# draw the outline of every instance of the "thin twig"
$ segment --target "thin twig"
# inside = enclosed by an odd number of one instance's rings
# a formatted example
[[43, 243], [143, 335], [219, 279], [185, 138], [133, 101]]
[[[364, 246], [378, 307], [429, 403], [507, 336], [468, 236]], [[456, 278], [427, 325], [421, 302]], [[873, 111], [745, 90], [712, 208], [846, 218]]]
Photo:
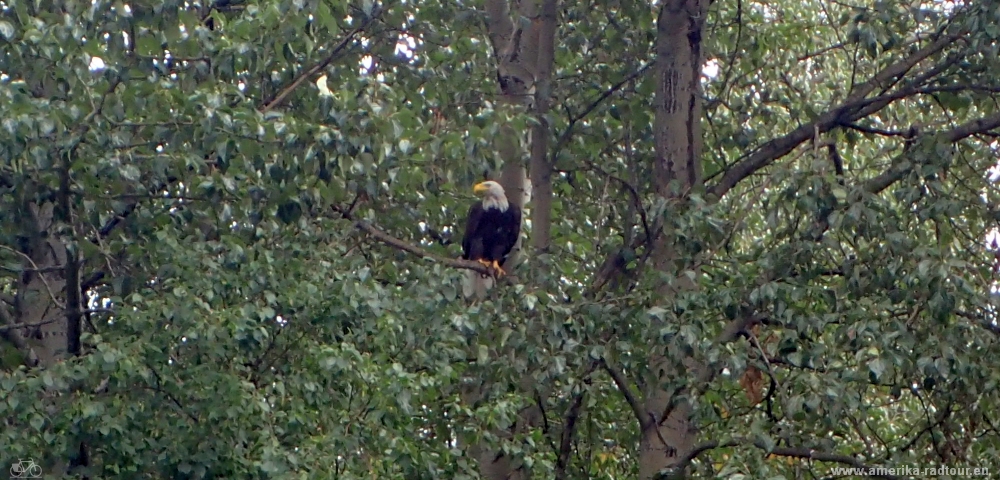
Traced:
[[[50, 285], [44, 275], [40, 273], [36, 275], [44, 284], [52, 302], [61, 309], [65, 309], [65, 307], [62, 303], [58, 301]], [[35, 271], [41, 271], [40, 268], [29, 255], [12, 248], [4, 245], [0, 245], [0, 249], [8, 250], [26, 259], [32, 266]]]
[[0, 325], [0, 332], [5, 332], [9, 330], [13, 330], [27, 328], [31, 328], [41, 326], [60, 321], [61, 321], [65, 318], [61, 316], [56, 316], [46, 320], [30, 323], [20, 323], [4, 325]]
[[552, 150], [553, 160], [564, 145], [570, 140], [574, 129], [577, 123], [591, 113], [607, 99], [620, 90], [623, 86], [639, 77], [655, 64], [655, 61], [651, 61], [623, 79], [601, 94], [579, 113], [571, 117], [566, 127], [559, 137], [554, 148]]
[[775, 390], [784, 392], [784, 390], [774, 370], [766, 353], [762, 347], [757, 336], [753, 333], [753, 329], [747, 329], [746, 333], [754, 347], [758, 350], [767, 368], [769, 376], [778, 388]]
[[[20, 323], [4, 325], [0, 325], [0, 332], [12, 330], [37, 327], [61, 321], [65, 318], [61, 316], [56, 316], [42, 321], [30, 323]], [[82, 314], [99, 313], [113, 313], [111, 309], [98, 308], [96, 309], [88, 309], [80, 311]]]
[[271, 110], [285, 100], [290, 94], [310, 77], [319, 72], [331, 63], [353, 39], [359, 33], [371, 23], [377, 17], [373, 16], [365, 19], [361, 25], [349, 32], [341, 42], [334, 47], [329, 55], [317, 64], [301, 73], [286, 87], [279, 92], [271, 99], [265, 101], [259, 109], [261, 113], [265, 113]]
[[192, 413], [187, 410], [184, 406], [175, 396], [168, 392], [163, 387], [163, 381], [157, 370], [148, 365], [146, 366], [152, 374], [156, 381], [155, 387], [153, 387], [154, 391], [161, 393], [166, 396], [168, 400], [175, 404], [182, 413], [186, 415], [196, 423], [200, 420]]

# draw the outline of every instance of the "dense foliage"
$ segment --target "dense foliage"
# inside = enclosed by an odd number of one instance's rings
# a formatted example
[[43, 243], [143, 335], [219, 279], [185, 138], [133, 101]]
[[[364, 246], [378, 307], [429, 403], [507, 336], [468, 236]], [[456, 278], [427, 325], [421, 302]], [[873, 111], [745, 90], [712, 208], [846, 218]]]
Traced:
[[[336, 0], [177, 2], [39, 2], [0, 1], [0, 335], [0, 466], [31, 458], [49, 473], [70, 463], [93, 478], [479, 478], [481, 467], [471, 450], [497, 448], [533, 478], [635, 478], [639, 427], [633, 389], [647, 389], [651, 347], [669, 341], [714, 373], [705, 381], [661, 385], [693, 402], [692, 421], [701, 448], [689, 457], [693, 474], [734, 478], [824, 477], [842, 465], [1000, 467], [1000, 367], [991, 355], [1000, 345], [994, 300], [999, 192], [988, 174], [999, 155], [1000, 8], [987, 2], [714, 1], [703, 32], [703, 175], [706, 182], [679, 200], [659, 199], [653, 176], [656, 7], [622, 1], [560, 4], [548, 126], [554, 190], [551, 247], [527, 257], [482, 303], [463, 299], [460, 284], [464, 271], [439, 260], [456, 257], [472, 184], [502, 167], [501, 130], [513, 131], [526, 159], [536, 117], [498, 97], [495, 52], [486, 35], [483, 8], [456, 2], [345, 2]], [[65, 319], [71, 307], [83, 315], [82, 345], [63, 360], [49, 364], [34, 357], [49, 338], [33, 329]], [[676, 248], [669, 267], [652, 268], [647, 237], [662, 229]], [[422, 259], [357, 227], [362, 223], [436, 256]], [[756, 324], [733, 342], [716, 342], [732, 320], [751, 316]], [[698, 284], [667, 299], [658, 287], [685, 279]], [[605, 281], [608, 256], [619, 259], [620, 278]], [[66, 246], [50, 265], [41, 261], [50, 245]], [[28, 315], [40, 304], [57, 320]], [[523, 421], [529, 406], [538, 407], [539, 418]]]

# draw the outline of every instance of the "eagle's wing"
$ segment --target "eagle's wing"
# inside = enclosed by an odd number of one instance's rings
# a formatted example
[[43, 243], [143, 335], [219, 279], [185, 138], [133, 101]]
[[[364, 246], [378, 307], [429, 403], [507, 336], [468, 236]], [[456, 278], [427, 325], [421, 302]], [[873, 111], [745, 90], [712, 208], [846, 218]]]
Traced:
[[507, 211], [509, 224], [507, 226], [504, 230], [505, 236], [503, 244], [504, 244], [504, 251], [503, 256], [506, 257], [510, 252], [518, 240], [521, 224], [521, 211], [518, 206], [511, 204]]
[[469, 209], [467, 220], [462, 243], [463, 253], [463, 259], [471, 259], [471, 253], [473, 240], [484, 212], [481, 202], [475, 202]]
[[[463, 253], [463, 258], [467, 260], [476, 260], [484, 257], [482, 233], [479, 231], [482, 218], [485, 212], [480, 201], [475, 203], [470, 207], [467, 220], [462, 243]], [[493, 286], [493, 279], [470, 269], [465, 271], [465, 277], [462, 285], [463, 293], [466, 298], [474, 297], [478, 299], [485, 299], [486, 291]], [[474, 254], [478, 258], [472, 258]]]

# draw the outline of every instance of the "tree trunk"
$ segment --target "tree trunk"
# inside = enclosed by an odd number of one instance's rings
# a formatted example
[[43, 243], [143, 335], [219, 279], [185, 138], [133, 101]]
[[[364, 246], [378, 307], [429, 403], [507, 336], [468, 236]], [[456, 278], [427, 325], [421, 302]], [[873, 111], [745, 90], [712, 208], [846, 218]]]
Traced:
[[[655, 138], [654, 189], [658, 197], [667, 202], [684, 196], [701, 183], [700, 151], [701, 147], [701, 114], [700, 71], [702, 63], [700, 45], [703, 24], [709, 2], [705, 0], [670, 0], [663, 4], [658, 16], [656, 49], [658, 83], [655, 102]], [[693, 448], [694, 435], [690, 421], [691, 406], [673, 398], [674, 393], [661, 386], [677, 377], [676, 359], [691, 368], [694, 359], [679, 357], [681, 349], [668, 345], [649, 360], [653, 378], [644, 394], [643, 408], [649, 419], [638, 419], [643, 427], [640, 442], [640, 479], [654, 479], [674, 465]], [[654, 244], [653, 264], [657, 270], [676, 274], [677, 251], [670, 241], [674, 236], [665, 231]], [[669, 299], [674, 293], [670, 288], [662, 287], [663, 298]], [[693, 283], [678, 288], [694, 288]]]
[[[488, 32], [498, 57], [498, 81], [503, 98], [517, 109], [531, 103], [539, 124], [532, 128], [530, 139], [531, 211], [531, 244], [535, 252], [544, 252], [550, 243], [551, 206], [552, 202], [551, 167], [548, 157], [549, 126], [544, 117], [549, 108], [550, 80], [554, 56], [554, 38], [556, 27], [557, 4], [555, 0], [527, 0], [519, 3], [517, 15], [530, 20], [530, 28], [524, 32], [511, 18], [507, 0], [488, 0], [486, 7]], [[518, 133], [502, 126], [497, 147], [506, 164], [499, 179], [512, 203], [523, 207], [528, 197], [523, 156]], [[530, 477], [529, 473], [515, 459], [480, 444], [469, 446], [468, 453], [478, 461], [481, 475], [488, 480], [516, 480]], [[509, 438], [512, 434], [525, 432], [538, 424], [542, 414], [536, 405], [522, 410], [514, 424], [508, 432], [495, 432], [500, 438]], [[479, 401], [486, 390], [484, 383], [464, 389], [463, 396], [464, 402]], [[504, 267], [509, 271], [523, 257], [520, 239]], [[533, 383], [529, 374], [519, 386], [523, 392], [537, 394], [540, 386]]]
[[550, 105], [551, 87], [551, 79], [554, 57], [554, 39], [556, 27], [557, 5], [555, 0], [543, 0], [539, 18], [532, 18], [532, 29], [538, 31], [535, 63], [536, 69], [534, 111], [537, 123], [532, 129], [530, 171], [533, 194], [532, 219], [532, 233], [531, 244], [536, 253], [542, 253], [548, 250], [551, 238], [552, 183], [551, 181], [552, 167], [548, 154], [550, 127], [547, 120]]
[[18, 332], [27, 339], [41, 368], [51, 367], [66, 357], [68, 350], [67, 324], [63, 307], [58, 303], [63, 295], [66, 283], [63, 272], [66, 264], [66, 249], [56, 236], [56, 223], [54, 219], [54, 203], [47, 202], [40, 205], [31, 202], [27, 210], [31, 215], [23, 222], [31, 230], [26, 252], [22, 252], [23, 256], [22, 267], [24, 271], [20, 278], [14, 318], [16, 323], [38, 325]]

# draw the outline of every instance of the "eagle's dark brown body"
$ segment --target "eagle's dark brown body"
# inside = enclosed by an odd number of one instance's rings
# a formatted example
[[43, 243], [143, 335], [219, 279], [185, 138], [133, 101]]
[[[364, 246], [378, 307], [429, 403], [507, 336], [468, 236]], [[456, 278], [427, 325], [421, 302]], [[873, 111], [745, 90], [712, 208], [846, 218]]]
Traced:
[[498, 208], [484, 208], [482, 202], [477, 202], [470, 208], [462, 245], [463, 249], [463, 258], [469, 260], [485, 260], [490, 263], [496, 262], [502, 265], [518, 239], [521, 221], [521, 212], [517, 206], [511, 205], [503, 212]]
[[462, 258], [478, 262], [490, 268], [492, 275], [482, 274], [478, 271], [469, 269], [466, 273], [466, 278], [463, 284], [463, 293], [467, 298], [474, 296], [480, 299], [484, 298], [487, 290], [492, 287], [495, 278], [505, 275], [503, 265], [519, 238], [521, 219], [521, 211], [519, 207], [509, 202], [501, 185], [494, 181], [484, 181], [474, 186], [473, 191], [483, 199], [473, 204], [469, 211], [462, 243], [463, 251]]

